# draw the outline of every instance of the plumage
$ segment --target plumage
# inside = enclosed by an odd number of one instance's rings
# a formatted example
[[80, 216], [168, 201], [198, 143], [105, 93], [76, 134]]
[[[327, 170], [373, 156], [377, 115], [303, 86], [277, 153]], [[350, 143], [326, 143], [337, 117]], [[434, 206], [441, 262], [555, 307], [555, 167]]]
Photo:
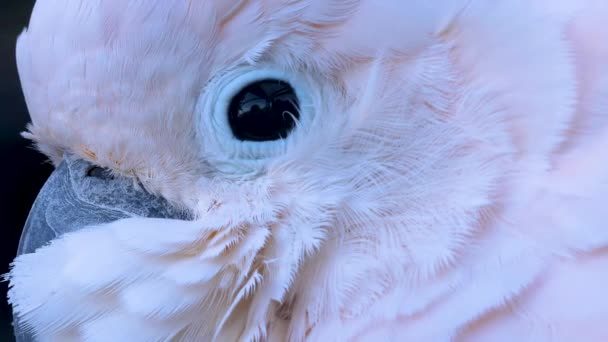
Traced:
[[[42, 341], [260, 341], [376, 341], [381, 339], [415, 341], [608, 341], [608, 211], [603, 207], [608, 194], [608, 67], [608, 3], [602, 0], [444, 0], [432, 2], [417, 0], [234, 0], [208, 1], [38, 0], [29, 25], [17, 42], [18, 67], [32, 122], [26, 135], [57, 165], [69, 153], [142, 183], [145, 189], [194, 214], [193, 221], [131, 217], [65, 234], [31, 254], [17, 257], [11, 270], [9, 299], [17, 315]], [[287, 139], [267, 144], [252, 144], [231, 138], [222, 111], [227, 92], [248, 76], [251, 80], [268, 75], [284, 76], [300, 93], [302, 101], [299, 125]]]

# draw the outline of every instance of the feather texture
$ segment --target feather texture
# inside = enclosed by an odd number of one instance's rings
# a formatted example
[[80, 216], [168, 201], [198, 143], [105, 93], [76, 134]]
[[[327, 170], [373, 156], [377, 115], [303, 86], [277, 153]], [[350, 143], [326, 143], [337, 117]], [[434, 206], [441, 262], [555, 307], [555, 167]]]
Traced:
[[[20, 36], [17, 47], [19, 70], [32, 120], [27, 135], [56, 163], [67, 152], [141, 180], [146, 188], [195, 213], [196, 221], [131, 218], [70, 233], [31, 254], [17, 257], [13, 265], [9, 298], [18, 316], [43, 340], [126, 341], [192, 340], [297, 341], [389, 340], [434, 341], [493, 341], [606, 340], [608, 243], [608, 212], [602, 207], [608, 193], [608, 50], [603, 42], [608, 41], [608, 4], [601, 0], [502, 0], [382, 1], [263, 0], [221, 1], [38, 1], [29, 28]], [[226, 77], [253, 69], [270, 68], [291, 76], [310, 98], [300, 113], [307, 118], [273, 158], [244, 159], [241, 145], [219, 139], [220, 124], [197, 126], [201, 116], [209, 116]]]

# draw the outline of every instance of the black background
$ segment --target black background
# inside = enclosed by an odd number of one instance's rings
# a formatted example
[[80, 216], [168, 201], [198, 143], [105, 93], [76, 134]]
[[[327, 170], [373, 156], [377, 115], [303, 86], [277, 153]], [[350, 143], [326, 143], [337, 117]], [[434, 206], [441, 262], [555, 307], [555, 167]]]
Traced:
[[[0, 190], [1, 233], [0, 242], [0, 275], [8, 272], [9, 264], [15, 257], [18, 241], [30, 207], [42, 185], [52, 170], [51, 166], [43, 155], [35, 151], [29, 141], [22, 138], [19, 133], [24, 131], [29, 118], [20, 86], [15, 59], [15, 45], [17, 36], [27, 25], [35, 0], [0, 0]], [[11, 324], [11, 311], [6, 299], [7, 284], [3, 281], [0, 285], [0, 341], [14, 341]]]

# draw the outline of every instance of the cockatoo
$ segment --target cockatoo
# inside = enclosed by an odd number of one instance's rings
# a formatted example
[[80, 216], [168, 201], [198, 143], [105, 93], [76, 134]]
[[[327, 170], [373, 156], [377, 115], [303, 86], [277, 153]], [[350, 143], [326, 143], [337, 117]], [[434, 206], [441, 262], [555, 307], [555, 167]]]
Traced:
[[608, 25], [608, 3], [604, 0], [208, 0], [37, 0], [28, 29], [19, 36], [16, 49], [19, 73], [32, 121], [26, 134], [57, 166], [30, 213], [18, 256], [7, 276], [20, 339], [48, 341], [608, 341]]

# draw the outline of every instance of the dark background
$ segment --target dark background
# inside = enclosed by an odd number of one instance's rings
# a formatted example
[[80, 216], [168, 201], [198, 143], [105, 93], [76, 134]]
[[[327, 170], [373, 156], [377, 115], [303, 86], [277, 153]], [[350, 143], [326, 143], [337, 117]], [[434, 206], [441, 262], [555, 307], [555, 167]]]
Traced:
[[[35, 151], [29, 142], [21, 137], [19, 133], [24, 130], [29, 118], [20, 86], [15, 59], [15, 45], [17, 36], [27, 25], [35, 0], [0, 0], [0, 190], [0, 205], [2, 217], [0, 244], [0, 275], [8, 272], [9, 264], [15, 256], [22, 227], [27, 217], [29, 209], [42, 185], [52, 170], [51, 166], [43, 155]], [[0, 287], [0, 341], [14, 341], [11, 323], [11, 311], [6, 299], [7, 282], [1, 282]]]

